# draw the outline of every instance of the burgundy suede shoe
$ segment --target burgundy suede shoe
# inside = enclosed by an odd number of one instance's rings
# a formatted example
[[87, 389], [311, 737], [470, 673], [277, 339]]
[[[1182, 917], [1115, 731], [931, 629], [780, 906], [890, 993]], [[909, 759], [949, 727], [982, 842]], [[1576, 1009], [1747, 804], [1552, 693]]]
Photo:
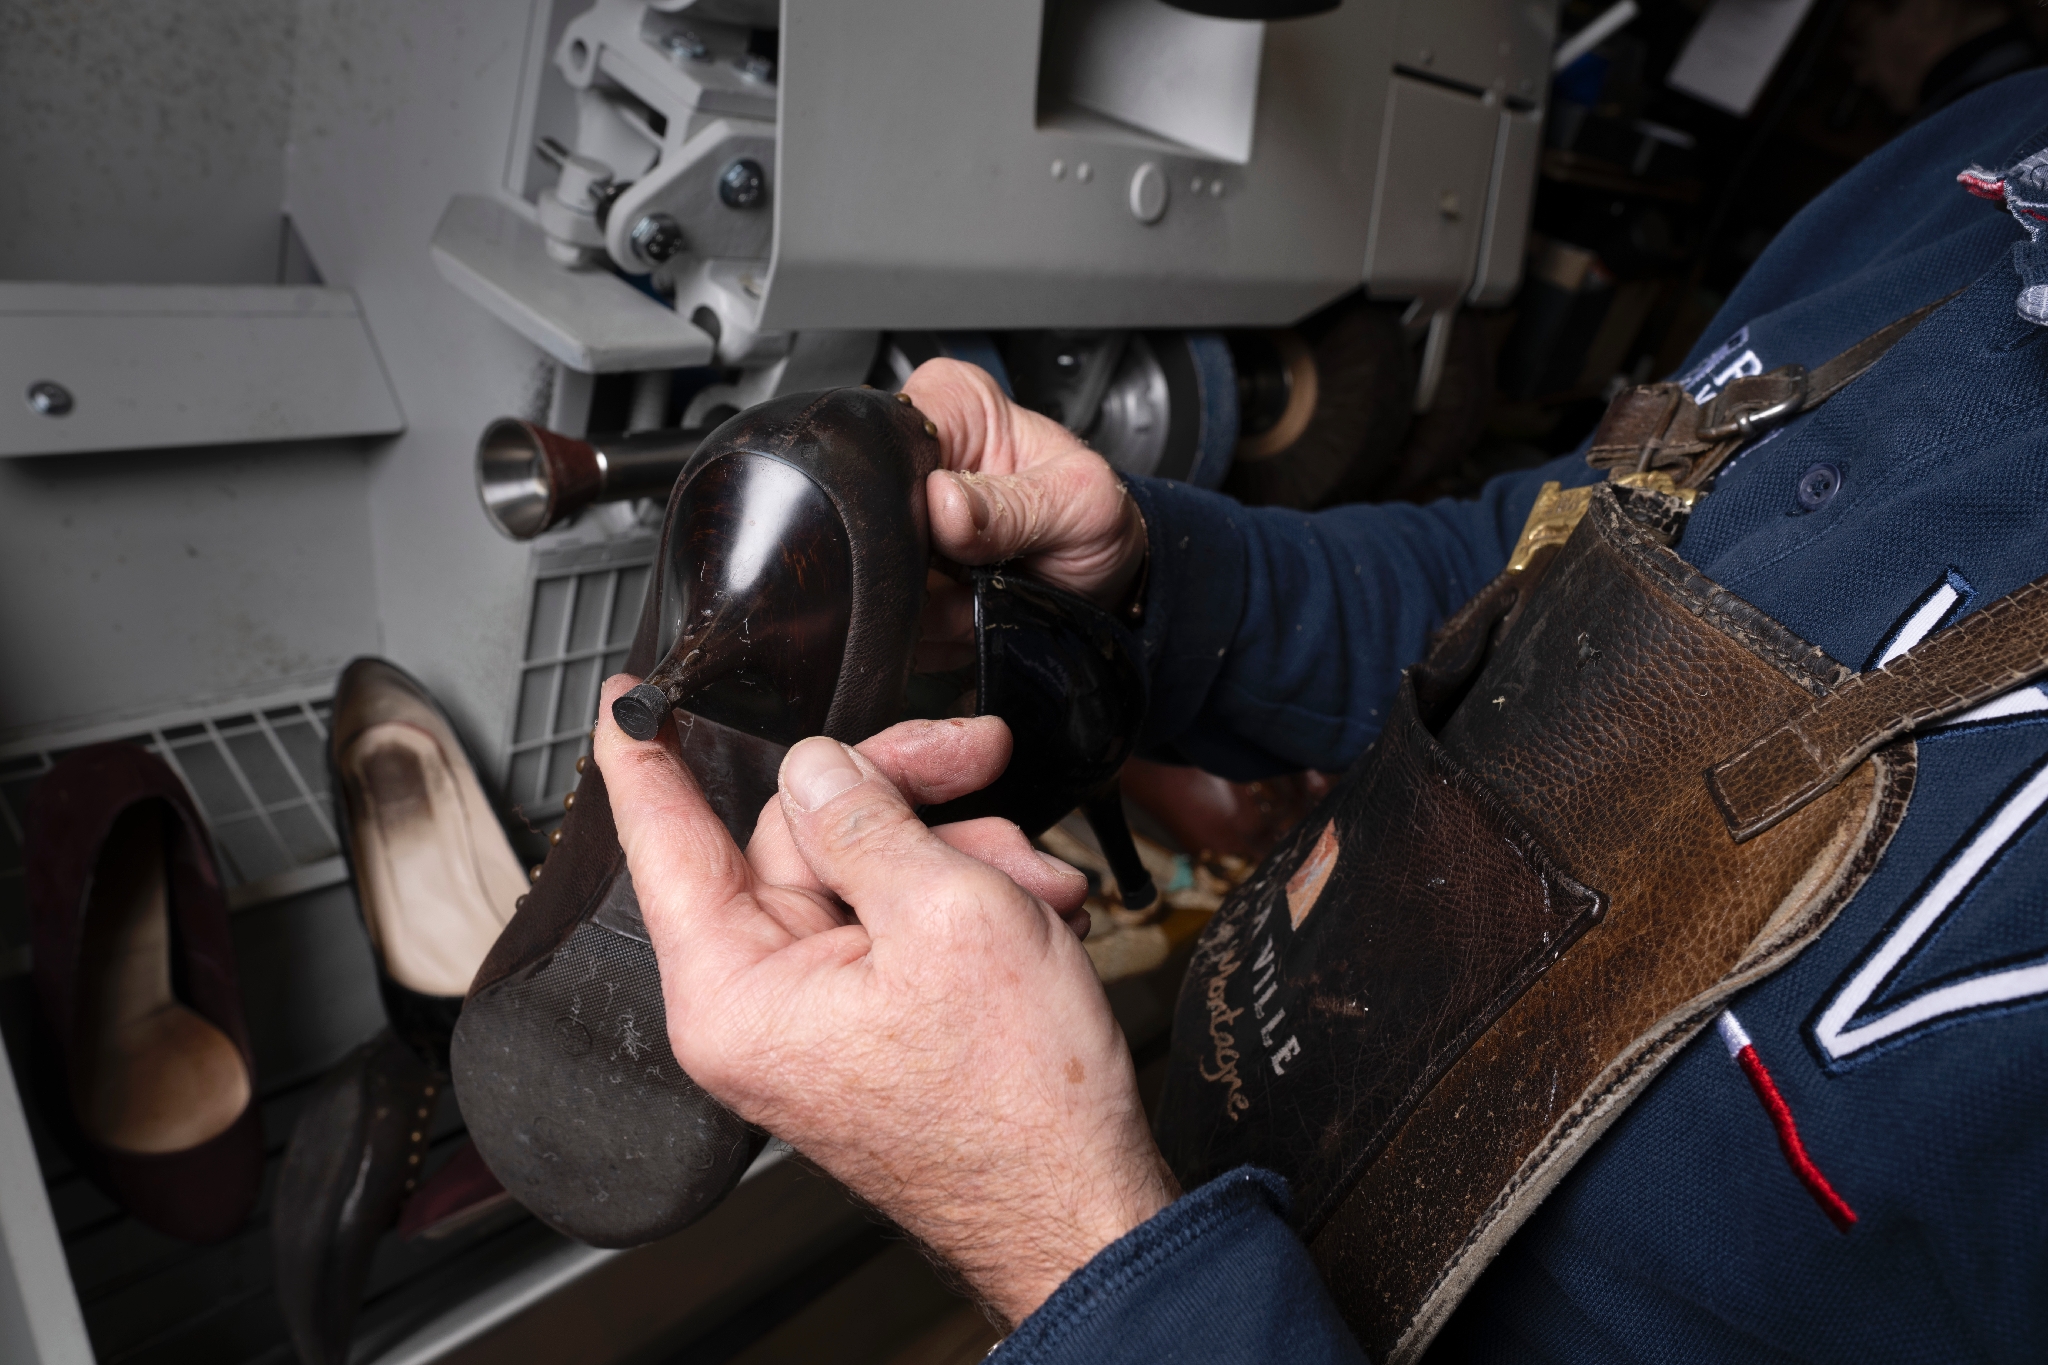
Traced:
[[263, 1140], [224, 894], [206, 830], [179, 779], [161, 760], [135, 746], [109, 743], [67, 754], [36, 786], [27, 813], [27, 890], [31, 921], [36, 1005], [35, 1080], [44, 1115], [86, 1176], [139, 1220], [169, 1235], [198, 1243], [221, 1240], [241, 1227], [257, 1197], [263, 1169]]

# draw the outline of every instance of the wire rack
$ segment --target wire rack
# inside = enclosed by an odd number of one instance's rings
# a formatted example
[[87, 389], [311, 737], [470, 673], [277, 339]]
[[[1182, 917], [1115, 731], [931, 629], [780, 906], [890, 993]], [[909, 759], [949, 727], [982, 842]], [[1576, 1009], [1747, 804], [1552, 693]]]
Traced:
[[507, 795], [528, 821], [539, 827], [561, 816], [561, 800], [576, 784], [575, 760], [588, 753], [602, 679], [623, 667], [646, 592], [656, 542], [649, 536], [549, 552], [537, 556], [520, 686], [506, 748]]
[[231, 908], [239, 909], [344, 880], [347, 875], [339, 847], [324, 762], [331, 706], [330, 686], [295, 689], [249, 700], [35, 738], [0, 747], [0, 976], [24, 970], [27, 964], [24, 827], [30, 790], [66, 753], [97, 743], [134, 743], [163, 759], [181, 778], [210, 831]]

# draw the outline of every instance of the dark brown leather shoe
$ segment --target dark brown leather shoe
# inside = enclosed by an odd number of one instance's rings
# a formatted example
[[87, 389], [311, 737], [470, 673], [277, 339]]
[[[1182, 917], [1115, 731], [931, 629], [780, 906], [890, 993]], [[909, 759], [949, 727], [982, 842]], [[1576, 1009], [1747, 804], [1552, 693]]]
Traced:
[[393, 1030], [435, 1070], [446, 1072], [448, 1040], [470, 982], [526, 890], [527, 877], [507, 835], [504, 817], [484, 791], [469, 756], [445, 714], [422, 685], [386, 660], [366, 657], [351, 661], [337, 681], [328, 754], [333, 803], [359, 906], [377, 964], [380, 988]]
[[263, 1166], [262, 1131], [254, 1097], [254, 1066], [243, 1018], [224, 895], [206, 831], [180, 781], [161, 760], [133, 745], [99, 745], [67, 755], [38, 783], [29, 804], [27, 877], [37, 1010], [36, 1081], [44, 1115], [87, 1177], [141, 1221], [169, 1235], [200, 1243], [220, 1240], [240, 1228], [257, 1197]]
[[[655, 569], [626, 670], [650, 681], [619, 719], [652, 733], [674, 706], [685, 758], [727, 827], [743, 845], [770, 795], [786, 745], [817, 732], [855, 743], [900, 718], [922, 603], [928, 550], [923, 483], [939, 460], [935, 434], [914, 408], [878, 391], [852, 389], [779, 398], [734, 418], [706, 439], [672, 490]], [[558, 848], [478, 973], [453, 1038], [452, 1058], [465, 1121], [491, 1169], [519, 1201], [557, 1229], [595, 1246], [633, 1246], [679, 1229], [712, 1207], [739, 1179], [762, 1141], [679, 1070], [670, 1048], [659, 972], [618, 841], [602, 777], [592, 765], [571, 797]]]
[[328, 755], [334, 807], [391, 1026], [325, 1076], [294, 1130], [280, 1174], [272, 1221], [275, 1280], [286, 1323], [303, 1361], [320, 1364], [346, 1359], [353, 1322], [377, 1243], [419, 1188], [435, 1097], [446, 1085], [448, 1042], [468, 982], [512, 912], [527, 882], [500, 819], [446, 715], [418, 682], [386, 661], [367, 657], [348, 664], [337, 684]]

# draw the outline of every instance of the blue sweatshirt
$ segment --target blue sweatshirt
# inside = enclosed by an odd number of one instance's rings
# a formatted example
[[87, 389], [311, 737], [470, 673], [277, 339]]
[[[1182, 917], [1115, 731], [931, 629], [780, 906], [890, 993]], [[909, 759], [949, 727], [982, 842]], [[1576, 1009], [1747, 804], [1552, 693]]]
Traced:
[[[2035, 1361], [2048, 1354], [2048, 834], [2033, 817], [2048, 803], [2048, 692], [2032, 687], [1920, 736], [1920, 774], [1907, 816], [1878, 870], [1824, 935], [1786, 969], [1733, 999], [1727, 1024], [1686, 1048], [1508, 1244], [1429, 1351], [1430, 1361]], [[1695, 395], [1790, 361], [1813, 367], [1921, 304], [1964, 290], [1839, 396], [1737, 455], [1693, 517], [1677, 550], [1705, 573], [1858, 670], [2048, 572], [2048, 330], [2021, 311], [2048, 281], [2048, 246], [2015, 181], [2012, 211], [1965, 191], [1959, 172], [2008, 168], [2048, 146], [2048, 72], [1992, 85], [1900, 137], [1821, 195], [1780, 234], [1729, 300], [1680, 376]], [[1491, 482], [1476, 500], [1299, 512], [1248, 508], [1183, 485], [1134, 479], [1153, 555], [1143, 638], [1156, 689], [1145, 742], [1234, 778], [1350, 764], [1375, 737], [1401, 668], [1421, 657], [1427, 633], [1502, 568], [1543, 479], [1585, 484], [1596, 477], [1577, 456]], [[1284, 1183], [1247, 1168], [1192, 1192], [1077, 1271], [995, 1354], [1001, 1363], [1363, 1360], [1287, 1223]], [[1811, 1168], [1802, 1180], [1736, 1048], [1746, 1040], [1796, 1126]], [[1816, 1172], [1855, 1219], [1831, 1218], [1812, 1184]]]

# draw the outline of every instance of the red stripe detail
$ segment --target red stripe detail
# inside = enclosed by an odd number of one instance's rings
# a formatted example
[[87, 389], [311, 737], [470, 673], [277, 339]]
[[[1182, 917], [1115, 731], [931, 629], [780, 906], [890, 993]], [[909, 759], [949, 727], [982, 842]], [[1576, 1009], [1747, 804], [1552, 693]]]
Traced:
[[1813, 1162], [1804, 1146], [1789, 1108], [1757, 1054], [1754, 1045], [1742, 1047], [1735, 1059], [1748, 1079], [1767, 1112], [1774, 1128], [1783, 1154], [1794, 1174], [1839, 1231], [1846, 1232], [1858, 1221], [1857, 1215], [1835, 1190]]
[[2005, 198], [2005, 182], [2001, 179], [1989, 179], [1966, 171], [1958, 174], [1958, 182], [1972, 195], [2003, 205]]

